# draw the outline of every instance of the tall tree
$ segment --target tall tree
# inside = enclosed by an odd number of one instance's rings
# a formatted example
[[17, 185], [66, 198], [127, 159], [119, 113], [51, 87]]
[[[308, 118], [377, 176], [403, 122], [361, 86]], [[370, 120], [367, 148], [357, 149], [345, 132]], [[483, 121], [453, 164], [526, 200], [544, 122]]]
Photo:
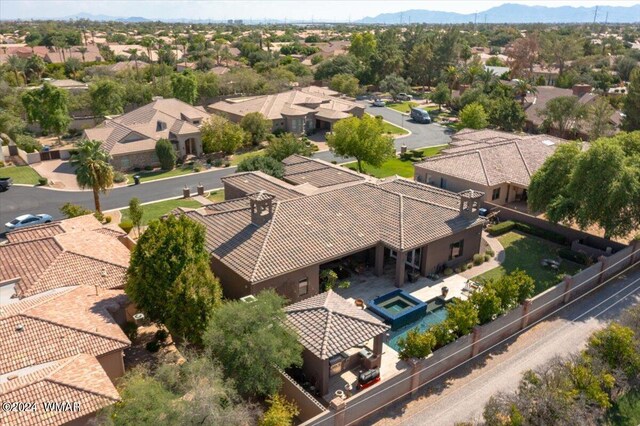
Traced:
[[24, 80], [23, 80], [22, 76], [24, 76], [26, 67], [26, 61], [22, 58], [16, 55], [10, 55], [7, 59], [7, 66], [8, 70], [14, 73], [15, 78], [16, 86], [21, 86]]
[[187, 70], [180, 74], [175, 74], [171, 76], [171, 85], [173, 93], [176, 98], [192, 105], [195, 103], [198, 98], [198, 86], [197, 81], [193, 73]]
[[267, 290], [257, 295], [256, 300], [251, 303], [236, 301], [228, 301], [213, 311], [203, 339], [207, 351], [220, 361], [229, 377], [233, 377], [241, 393], [248, 395], [274, 395], [279, 389], [281, 384], [278, 369], [288, 368], [292, 365], [302, 365], [302, 347], [292, 329], [285, 324], [286, 316], [284, 310], [285, 300], [272, 290]]
[[410, 90], [409, 82], [400, 76], [394, 73], [392, 73], [387, 75], [380, 83], [380, 89], [385, 92], [389, 92], [395, 101], [399, 93], [409, 92]]
[[547, 103], [544, 109], [538, 111], [539, 116], [544, 119], [542, 127], [548, 130], [555, 128], [559, 131], [561, 137], [565, 137], [577, 127], [579, 122], [586, 116], [586, 109], [576, 96], [571, 95], [569, 96], [563, 96], [552, 99]]
[[246, 134], [252, 144], [256, 145], [265, 140], [268, 134], [270, 134], [273, 126], [273, 122], [265, 118], [263, 114], [259, 112], [252, 112], [245, 115], [241, 120], [239, 124]]
[[54, 133], [60, 142], [60, 136], [66, 131], [71, 120], [68, 111], [68, 93], [62, 89], [53, 86], [46, 81], [41, 88], [25, 92], [22, 96], [21, 100], [26, 111], [29, 122], [37, 122], [43, 131]]
[[451, 101], [450, 89], [443, 81], [436, 86], [435, 90], [431, 93], [430, 98], [432, 102], [437, 103], [440, 111], [442, 110], [442, 105], [447, 103]]
[[204, 121], [200, 129], [202, 137], [203, 149], [205, 153], [222, 152], [228, 155], [232, 154], [243, 145], [246, 138], [244, 130], [238, 125], [227, 120], [219, 116], [213, 115], [205, 121]]
[[579, 39], [572, 35], [565, 36], [561, 35], [556, 31], [550, 31], [545, 33], [540, 39], [540, 55], [542, 59], [549, 67], [557, 65], [560, 75], [564, 74], [565, 68], [567, 62], [576, 58], [582, 53], [582, 47]]
[[534, 34], [530, 34], [525, 37], [520, 38], [514, 41], [506, 48], [505, 53], [508, 57], [508, 62], [511, 72], [512, 78], [521, 77], [531, 78], [534, 64], [535, 64], [538, 58], [539, 48], [538, 37]]
[[220, 284], [211, 271], [209, 265], [209, 254], [205, 246], [205, 227], [183, 215], [178, 216], [170, 215], [165, 219], [152, 221], [140, 238], [132, 253], [125, 291], [138, 308], [142, 309], [151, 321], [165, 324], [170, 331], [192, 342], [200, 343], [203, 331], [211, 315], [220, 303], [222, 295]]
[[121, 114], [124, 112], [124, 106], [125, 88], [117, 80], [107, 79], [101, 79], [97, 81], [89, 84], [89, 93], [91, 100], [92, 111], [98, 116], [102, 117], [106, 115]]
[[479, 103], [472, 103], [465, 106], [460, 113], [460, 123], [463, 128], [476, 129], [483, 129], [487, 127], [488, 123], [488, 117], [486, 112], [483, 106]]
[[100, 192], [105, 193], [113, 186], [114, 172], [113, 168], [109, 162], [110, 158], [109, 154], [101, 148], [101, 142], [93, 140], [84, 140], [78, 144], [75, 151], [70, 158], [70, 164], [75, 167], [76, 177], [77, 182], [81, 188], [91, 188], [93, 192], [94, 203], [96, 211], [101, 213], [101, 208], [99, 194]]
[[46, 69], [46, 65], [43, 59], [36, 55], [31, 55], [27, 60], [25, 66], [25, 71], [27, 76], [30, 81], [37, 80], [39, 81], [42, 77], [42, 75]]
[[371, 56], [376, 52], [377, 42], [375, 37], [373, 33], [367, 31], [367, 32], [356, 33], [352, 34], [351, 39], [351, 43], [349, 47], [349, 52], [359, 59], [363, 61], [368, 61]]
[[333, 125], [333, 132], [327, 136], [327, 143], [331, 150], [337, 155], [345, 157], [352, 157], [356, 158], [359, 172], [363, 172], [363, 161], [373, 166], [377, 167], [395, 154], [395, 148], [393, 142], [393, 138], [384, 134], [382, 119], [375, 118], [369, 115], [365, 115], [361, 118], [353, 117], [341, 120]]
[[137, 233], [138, 237], [141, 235], [140, 230], [144, 213], [144, 209], [140, 203], [140, 201], [136, 196], [130, 200], [129, 205], [128, 215], [131, 221], [136, 228]]
[[589, 136], [591, 140], [595, 140], [603, 136], [609, 136], [613, 133], [614, 127], [611, 121], [611, 118], [615, 111], [606, 97], [600, 97], [587, 107], [586, 117], [588, 118], [589, 130]]
[[628, 93], [625, 98], [623, 109], [625, 116], [623, 120], [623, 128], [628, 131], [640, 130], [640, 114], [637, 112], [640, 111], [640, 68], [635, 68], [631, 74], [628, 89]]
[[266, 149], [266, 155], [278, 161], [281, 161], [290, 156], [296, 154], [306, 156], [311, 156], [313, 152], [310, 145], [290, 133], [285, 133], [279, 136], [272, 136], [269, 140], [269, 144]]
[[359, 84], [359, 80], [355, 77], [351, 75], [347, 74], [335, 74], [331, 79], [329, 86], [332, 90], [335, 90], [348, 96], [355, 97], [359, 93], [360, 89]]
[[489, 111], [489, 123], [493, 126], [508, 132], [521, 131], [525, 122], [525, 113], [521, 105], [515, 100], [509, 97], [499, 97], [492, 101]]
[[174, 149], [173, 145], [169, 140], [165, 138], [160, 138], [156, 143], [155, 147], [155, 151], [161, 166], [162, 170], [171, 170], [175, 167], [177, 156], [176, 150]]
[[433, 57], [433, 52], [430, 44], [425, 41], [414, 45], [409, 54], [409, 57], [407, 63], [407, 74], [415, 84], [423, 86], [423, 87], [429, 84], [429, 76], [430, 68], [429, 63]]

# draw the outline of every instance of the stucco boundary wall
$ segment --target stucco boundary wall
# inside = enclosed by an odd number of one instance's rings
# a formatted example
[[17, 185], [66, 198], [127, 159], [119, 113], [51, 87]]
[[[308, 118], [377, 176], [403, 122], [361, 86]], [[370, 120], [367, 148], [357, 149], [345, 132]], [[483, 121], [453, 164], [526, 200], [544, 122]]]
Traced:
[[435, 351], [427, 359], [417, 360], [409, 360], [410, 367], [388, 380], [384, 380], [346, 400], [335, 399], [331, 403], [328, 411], [306, 421], [303, 425], [324, 426], [341, 426], [365, 423], [366, 418], [394, 400], [413, 397], [421, 386], [448, 372], [456, 367], [520, 332], [533, 323], [542, 319], [567, 303], [606, 283], [610, 279], [625, 269], [640, 264], [640, 241], [634, 241], [631, 245], [608, 257], [601, 256], [599, 261], [573, 276], [566, 276], [563, 281], [532, 298], [488, 324], [474, 327], [473, 332]]
[[278, 370], [280, 374], [282, 382], [280, 393], [285, 396], [287, 400], [294, 402], [299, 409], [299, 413], [297, 417], [299, 421], [304, 422], [323, 413], [327, 413], [327, 409], [311, 395], [307, 392], [288, 375], [284, 371]]
[[[565, 237], [570, 244], [578, 239], [583, 246], [592, 247], [604, 253], [609, 246], [613, 252], [621, 250], [627, 246], [625, 244], [609, 240], [575, 229], [556, 224], [520, 211], [514, 210], [504, 206], [483, 201], [484, 208], [500, 210], [499, 217], [502, 221], [510, 220], [529, 224], [545, 230], [554, 232]], [[592, 255], [596, 253], [590, 250], [588, 254]], [[581, 248], [582, 246], [576, 246], [576, 248]]]

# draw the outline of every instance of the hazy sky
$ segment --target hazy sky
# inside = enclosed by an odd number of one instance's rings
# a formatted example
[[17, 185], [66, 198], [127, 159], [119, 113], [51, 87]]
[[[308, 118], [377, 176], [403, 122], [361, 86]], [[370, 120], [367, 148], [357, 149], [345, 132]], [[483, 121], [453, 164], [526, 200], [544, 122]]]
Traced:
[[348, 21], [390, 12], [397, 12], [412, 9], [421, 9], [469, 13], [479, 12], [504, 3], [518, 3], [532, 5], [558, 6], [567, 5], [588, 7], [597, 5], [628, 6], [638, 3], [638, 0], [622, 0], [578, 1], [556, 0], [539, 1], [449, 0], [396, 1], [392, 0], [349, 0], [345, 1], [327, 0], [290, 0], [270, 1], [264, 0], [242, 1], [225, 1], [211, 0], [207, 1], [185, 0], [68, 0], [0, 0], [0, 19], [31, 19], [68, 16], [83, 12], [97, 15], [101, 14], [118, 17], [139, 16], [151, 19], [166, 19], [175, 18], [220, 20], [233, 19], [258, 20], [267, 19]]

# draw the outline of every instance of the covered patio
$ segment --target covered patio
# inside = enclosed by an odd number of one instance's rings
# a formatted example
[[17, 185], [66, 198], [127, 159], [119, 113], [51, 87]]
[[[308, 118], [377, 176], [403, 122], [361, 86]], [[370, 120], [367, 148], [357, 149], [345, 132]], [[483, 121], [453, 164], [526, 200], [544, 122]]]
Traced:
[[330, 398], [330, 378], [351, 370], [379, 368], [382, 363], [383, 343], [384, 337], [389, 327], [377, 318], [346, 300], [338, 294], [330, 290], [286, 307], [287, 321], [297, 332], [301, 343], [304, 347], [302, 369], [311, 387], [310, 392]]

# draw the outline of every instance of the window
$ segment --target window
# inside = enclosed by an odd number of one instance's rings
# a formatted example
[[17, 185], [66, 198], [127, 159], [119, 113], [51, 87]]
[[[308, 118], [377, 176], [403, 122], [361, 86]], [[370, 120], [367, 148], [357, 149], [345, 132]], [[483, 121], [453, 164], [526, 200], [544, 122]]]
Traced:
[[445, 189], [446, 189], [447, 185], [447, 182], [445, 178], [441, 177], [440, 182], [440, 188]]
[[500, 192], [501, 188], [495, 188], [494, 190], [493, 188], [492, 199], [493, 200], [495, 200], [500, 198]]
[[305, 279], [300, 280], [298, 284], [298, 295], [300, 296], [308, 294], [308, 278], [303, 278]]
[[417, 175], [416, 178], [417, 182], [423, 183], [424, 181], [423, 177], [421, 175]]
[[463, 251], [464, 239], [459, 241], [451, 244], [450, 247], [450, 253], [449, 260], [452, 260], [459, 257], [463, 255]]

